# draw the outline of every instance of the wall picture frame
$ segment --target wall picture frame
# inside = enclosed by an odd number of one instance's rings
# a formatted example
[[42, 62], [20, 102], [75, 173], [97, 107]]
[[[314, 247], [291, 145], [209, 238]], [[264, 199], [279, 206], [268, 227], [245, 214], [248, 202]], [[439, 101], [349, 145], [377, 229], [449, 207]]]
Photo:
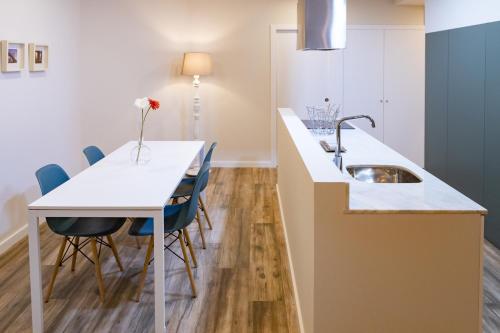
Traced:
[[24, 69], [25, 61], [25, 44], [23, 43], [3, 40], [0, 42], [1, 70], [3, 72], [16, 72], [20, 71]]
[[34, 72], [39, 71], [45, 71], [48, 69], [49, 53], [49, 49], [48, 45], [40, 44], [30, 43], [28, 48], [29, 52], [29, 70]]
[[29, 59], [30, 65], [30, 72], [41, 72], [46, 71], [49, 67], [49, 45], [30, 43], [28, 46]]

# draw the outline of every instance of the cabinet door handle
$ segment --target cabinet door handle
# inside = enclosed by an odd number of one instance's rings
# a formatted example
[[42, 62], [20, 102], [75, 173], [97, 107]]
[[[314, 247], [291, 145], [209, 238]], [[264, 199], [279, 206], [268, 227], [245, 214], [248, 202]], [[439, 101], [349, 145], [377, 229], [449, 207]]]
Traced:
[[383, 103], [383, 101], [384, 100], [380, 99], [380, 103]]
[[386, 98], [385, 103], [389, 103], [389, 99], [388, 101]]

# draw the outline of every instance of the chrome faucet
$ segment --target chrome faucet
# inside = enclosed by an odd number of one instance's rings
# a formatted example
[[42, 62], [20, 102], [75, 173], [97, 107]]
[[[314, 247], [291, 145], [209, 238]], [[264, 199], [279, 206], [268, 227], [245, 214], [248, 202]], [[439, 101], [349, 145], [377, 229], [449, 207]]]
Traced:
[[342, 155], [341, 148], [342, 150], [341, 141], [341, 126], [343, 122], [356, 119], [365, 118], [371, 121], [372, 128], [375, 128], [375, 122], [370, 116], [366, 115], [358, 115], [356, 116], [351, 116], [342, 118], [337, 122], [336, 129], [336, 148], [335, 153], [334, 160], [333, 160], [336, 166], [342, 171], [343, 166], [342, 163]]

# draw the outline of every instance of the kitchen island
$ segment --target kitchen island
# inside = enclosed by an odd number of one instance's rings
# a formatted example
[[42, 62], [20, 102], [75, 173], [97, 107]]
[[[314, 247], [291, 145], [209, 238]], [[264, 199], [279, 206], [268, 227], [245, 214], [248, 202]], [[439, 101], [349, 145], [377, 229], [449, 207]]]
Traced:
[[[347, 150], [343, 155], [343, 172], [332, 163], [333, 154], [325, 152], [318, 143], [319, 138], [311, 134], [291, 109], [279, 109], [277, 129], [278, 169], [278, 193], [293, 281], [301, 325], [304, 332], [482, 332], [482, 263], [483, 229], [485, 209], [396, 152], [359, 129], [342, 130], [342, 144]], [[397, 166], [414, 174], [421, 181], [414, 183], [367, 183], [354, 179], [345, 169], [349, 167], [358, 165]]]

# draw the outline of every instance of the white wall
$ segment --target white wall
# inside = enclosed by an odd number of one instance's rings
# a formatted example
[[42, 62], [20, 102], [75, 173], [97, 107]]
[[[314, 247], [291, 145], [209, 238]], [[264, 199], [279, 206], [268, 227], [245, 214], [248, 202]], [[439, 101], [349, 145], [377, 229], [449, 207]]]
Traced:
[[294, 23], [296, 0], [248, 1], [220, 0], [213, 1], [179, 0], [155, 0], [147, 1], [119, 0], [109, 1], [87, 0], [82, 3], [82, 105], [83, 143], [100, 145], [108, 152], [122, 144], [125, 140], [136, 139], [137, 129], [134, 119], [138, 113], [132, 106], [133, 99], [147, 94], [161, 100], [161, 110], [150, 117], [145, 139], [187, 139], [191, 138], [192, 100], [192, 78], [180, 75], [182, 57], [184, 51], [206, 51], [212, 53], [214, 62], [213, 76], [201, 77], [202, 116], [200, 130], [201, 137], [208, 141], [216, 140], [220, 143], [213, 158], [227, 165], [267, 165], [271, 158], [270, 115], [270, 59], [269, 25], [276, 22]]
[[[1, 144], [0, 155], [1, 174], [0, 179], [0, 252], [23, 235], [27, 219], [26, 215], [27, 203], [38, 196], [39, 192], [34, 173], [40, 167], [48, 163], [59, 163], [71, 173], [75, 173], [79, 168], [81, 159], [80, 132], [78, 113], [78, 60], [79, 8], [78, 2], [62, 0], [18, 0], [3, 2], [0, 12], [0, 39], [28, 42], [48, 43], [50, 58], [48, 71], [44, 73], [30, 73], [27, 66], [25, 70], [19, 73], [0, 73], [0, 140]], [[25, 61], [27, 65], [27, 49]]]
[[497, 21], [500, 21], [500, 1], [496, 0], [426, 0], [425, 6], [426, 33], [445, 30], [474, 25]]
[[[192, 78], [179, 75], [183, 52], [193, 50], [212, 52], [215, 64], [213, 76], [201, 78], [202, 116], [201, 137], [208, 141], [216, 140], [220, 143], [213, 158], [225, 165], [268, 165], [271, 158], [270, 102], [270, 51], [269, 24], [296, 24], [296, 0], [269, 0], [247, 1], [221, 0], [208, 1], [190, 0], [107, 1], [87, 0], [82, 3], [82, 119], [84, 144], [96, 144], [108, 151], [137, 136], [136, 113], [131, 104], [134, 98], [145, 95], [156, 97], [162, 102], [161, 111], [150, 118], [145, 139], [187, 139], [191, 137]], [[419, 7], [397, 6], [390, 0], [349, 0], [348, 5], [348, 24], [423, 24], [423, 9]]]
[[350, 25], [424, 25], [424, 8], [421, 6], [408, 6], [396, 5], [394, 0], [347, 0], [347, 20]]

